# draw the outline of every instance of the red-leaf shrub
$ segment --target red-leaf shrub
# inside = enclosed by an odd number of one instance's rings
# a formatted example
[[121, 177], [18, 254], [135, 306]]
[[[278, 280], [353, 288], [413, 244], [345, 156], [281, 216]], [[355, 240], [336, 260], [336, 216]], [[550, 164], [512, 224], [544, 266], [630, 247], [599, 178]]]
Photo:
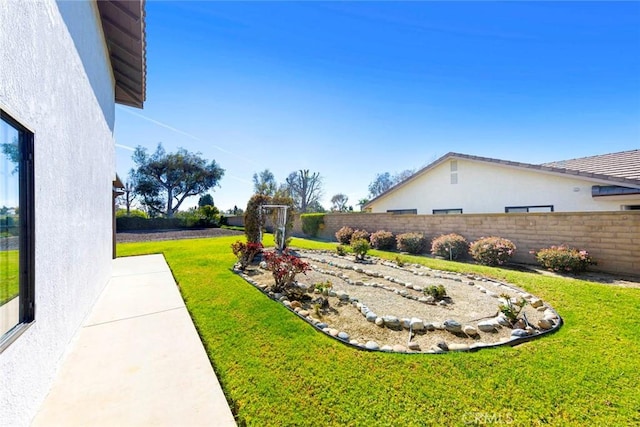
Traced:
[[240, 265], [240, 269], [243, 270], [252, 262], [256, 255], [262, 252], [264, 246], [260, 243], [256, 243], [252, 242], [246, 243], [239, 241], [237, 241], [231, 245], [232, 250], [234, 254], [238, 259]]
[[369, 243], [370, 233], [366, 230], [360, 230], [358, 229], [354, 231], [353, 232], [351, 236], [350, 243], [352, 243], [356, 240], [365, 240]]
[[394, 249], [396, 242], [395, 236], [389, 231], [380, 230], [371, 234], [370, 239], [371, 246], [376, 249], [387, 250]]
[[397, 236], [396, 239], [398, 251], [407, 252], [413, 254], [420, 254], [424, 252], [426, 247], [426, 239], [422, 233], [405, 233]]
[[349, 245], [354, 231], [353, 229], [347, 226], [345, 226], [341, 228], [335, 233], [335, 236], [338, 242], [345, 245]]
[[516, 247], [510, 240], [498, 237], [483, 237], [478, 240], [471, 243], [469, 251], [474, 260], [481, 264], [492, 266], [506, 264], [515, 253]]
[[287, 291], [295, 281], [295, 276], [299, 273], [306, 273], [310, 268], [309, 264], [285, 250], [281, 253], [274, 251], [268, 251], [264, 253], [264, 258], [267, 265], [267, 270], [271, 271], [274, 278], [275, 284], [272, 288], [273, 292], [277, 292], [281, 293]]
[[464, 237], [454, 233], [442, 235], [433, 239], [431, 247], [431, 254], [454, 260], [465, 255], [468, 251], [469, 245]]
[[589, 265], [596, 264], [587, 251], [574, 248], [564, 245], [560, 245], [542, 249], [535, 254], [537, 261], [544, 267], [550, 270], [558, 272], [568, 272], [577, 273], [586, 271]]

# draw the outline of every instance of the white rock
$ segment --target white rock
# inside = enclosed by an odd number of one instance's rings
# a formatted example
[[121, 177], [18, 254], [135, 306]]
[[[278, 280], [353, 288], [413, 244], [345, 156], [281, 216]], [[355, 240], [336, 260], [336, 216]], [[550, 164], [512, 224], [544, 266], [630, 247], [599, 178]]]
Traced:
[[384, 326], [384, 321], [382, 317], [377, 317], [374, 322], [376, 325], [381, 327]]
[[370, 350], [377, 350], [380, 348], [377, 342], [373, 341], [369, 341], [365, 343], [365, 348], [369, 349]]
[[375, 322], [377, 317], [377, 316], [374, 312], [370, 311], [366, 313], [366, 320], [370, 322]]
[[408, 318], [403, 318], [402, 317], [401, 322], [403, 329], [407, 329], [407, 331], [410, 327], [410, 319]]
[[393, 346], [393, 351], [396, 352], [405, 353], [407, 350], [407, 348], [401, 345], [397, 344]]
[[392, 347], [389, 345], [384, 345], [379, 349], [382, 351], [389, 352], [393, 351], [393, 347]]
[[413, 317], [415, 318], [411, 318], [409, 324], [410, 324], [410, 328], [415, 331], [420, 331], [425, 329], [425, 327], [424, 323], [421, 319], [417, 318]]
[[452, 344], [448, 344], [448, 347], [449, 351], [464, 351], [469, 350], [469, 346], [467, 344], [457, 343], [450, 343]]

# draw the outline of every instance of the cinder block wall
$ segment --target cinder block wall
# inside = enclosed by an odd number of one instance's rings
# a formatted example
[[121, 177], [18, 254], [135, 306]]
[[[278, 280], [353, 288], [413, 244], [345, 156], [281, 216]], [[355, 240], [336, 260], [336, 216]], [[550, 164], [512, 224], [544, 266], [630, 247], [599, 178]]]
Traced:
[[[514, 242], [518, 250], [513, 261], [535, 264], [535, 257], [528, 252], [552, 245], [565, 244], [587, 250], [599, 264], [591, 269], [609, 272], [640, 275], [640, 212], [636, 211], [615, 212], [561, 213], [436, 215], [396, 215], [384, 213], [327, 213], [324, 220], [325, 226], [318, 237], [329, 240], [335, 240], [335, 232], [344, 226], [371, 231], [386, 230], [397, 234], [407, 232], [423, 232], [428, 240], [443, 234], [454, 232], [462, 235], [470, 242], [484, 236], [497, 236], [507, 238]], [[294, 223], [294, 235], [303, 236], [299, 216]]]

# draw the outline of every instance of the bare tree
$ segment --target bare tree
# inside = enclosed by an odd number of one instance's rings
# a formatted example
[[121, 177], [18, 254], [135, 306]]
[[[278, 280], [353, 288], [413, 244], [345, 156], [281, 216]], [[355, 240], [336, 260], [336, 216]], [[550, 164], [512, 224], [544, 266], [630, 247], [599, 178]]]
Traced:
[[331, 209], [333, 211], [346, 212], [348, 209], [347, 204], [348, 200], [348, 196], [344, 194], [340, 193], [334, 195], [331, 199], [332, 206]]
[[305, 213], [311, 211], [310, 207], [315, 207], [319, 205], [319, 200], [322, 195], [322, 178], [318, 172], [310, 173], [309, 170], [301, 170], [290, 173], [286, 180], [286, 187], [287, 191], [294, 201], [296, 205], [296, 209], [301, 213]]
[[129, 216], [132, 207], [138, 196], [135, 191], [135, 172], [132, 168], [129, 173], [128, 181], [127, 179], [122, 190], [124, 192], [118, 196], [118, 206], [125, 206], [127, 216]]

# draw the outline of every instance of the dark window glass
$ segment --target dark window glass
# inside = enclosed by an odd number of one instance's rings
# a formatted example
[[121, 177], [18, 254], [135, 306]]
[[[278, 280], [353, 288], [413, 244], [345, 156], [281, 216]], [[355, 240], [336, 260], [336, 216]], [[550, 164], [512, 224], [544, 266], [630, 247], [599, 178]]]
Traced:
[[31, 133], [0, 110], [0, 290], [0, 352], [20, 333], [20, 326], [33, 320], [34, 312], [33, 285], [33, 137]]

